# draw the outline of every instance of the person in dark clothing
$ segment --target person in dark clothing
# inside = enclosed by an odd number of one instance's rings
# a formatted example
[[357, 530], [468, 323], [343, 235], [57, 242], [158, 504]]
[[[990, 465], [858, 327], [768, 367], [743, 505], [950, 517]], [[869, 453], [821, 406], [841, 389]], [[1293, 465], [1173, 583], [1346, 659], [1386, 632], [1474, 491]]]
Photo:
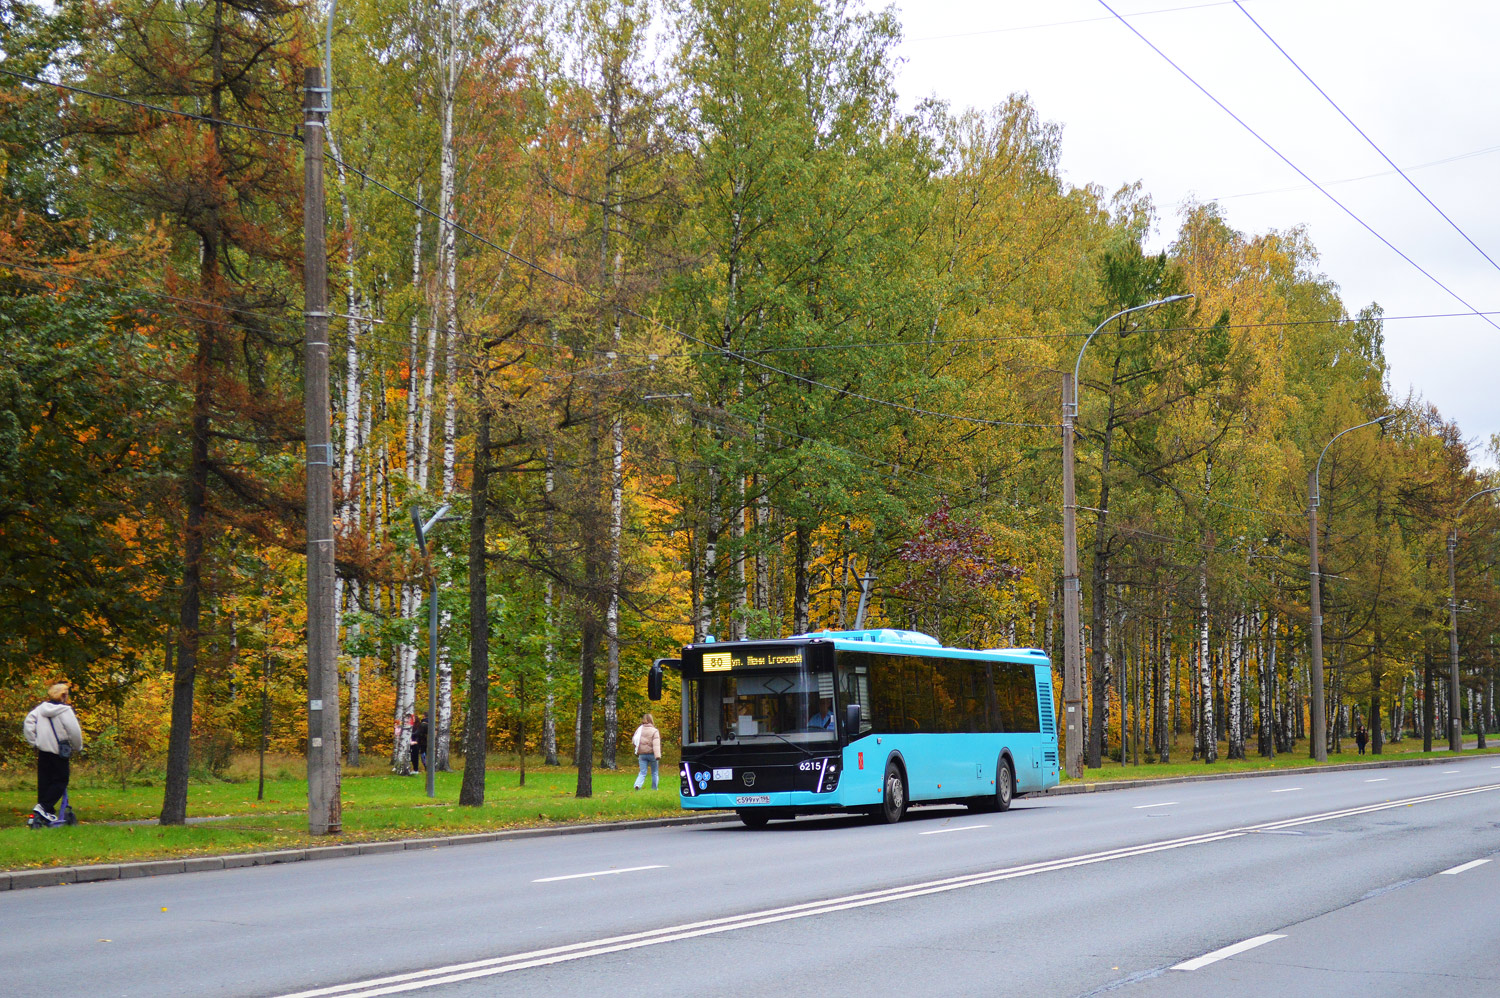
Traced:
[[83, 737], [78, 720], [69, 702], [69, 686], [65, 683], [57, 683], [48, 689], [48, 698], [31, 711], [24, 720], [23, 729], [25, 740], [37, 750], [38, 797], [32, 814], [42, 822], [57, 821], [56, 807], [67, 790], [70, 774], [70, 757], [83, 749]]
[[1367, 732], [1362, 724], [1356, 731], [1355, 739], [1359, 756], [1365, 754], [1365, 750], [1368, 739]]
[[411, 761], [413, 774], [419, 770], [419, 761], [423, 766], [427, 764], [428, 723], [425, 717], [419, 718], [413, 731], [411, 746]]

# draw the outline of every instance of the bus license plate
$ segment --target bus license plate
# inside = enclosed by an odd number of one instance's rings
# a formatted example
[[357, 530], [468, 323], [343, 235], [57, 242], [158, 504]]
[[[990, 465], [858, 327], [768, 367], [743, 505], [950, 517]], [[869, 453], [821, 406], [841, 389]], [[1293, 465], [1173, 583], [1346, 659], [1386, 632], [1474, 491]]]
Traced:
[[736, 796], [735, 801], [736, 805], [769, 804], [770, 800], [769, 795], [746, 795], [744, 796]]

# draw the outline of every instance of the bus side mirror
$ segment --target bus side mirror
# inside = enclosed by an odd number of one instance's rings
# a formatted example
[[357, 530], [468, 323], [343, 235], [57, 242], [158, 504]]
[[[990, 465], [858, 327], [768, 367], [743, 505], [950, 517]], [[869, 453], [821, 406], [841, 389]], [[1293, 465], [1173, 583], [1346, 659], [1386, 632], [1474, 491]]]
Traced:
[[663, 666], [669, 666], [680, 669], [682, 663], [677, 659], [662, 658], [654, 660], [648, 676], [648, 698], [652, 701], [660, 701], [662, 697], [663, 683]]
[[846, 707], [845, 730], [849, 737], [854, 737], [858, 735], [862, 718], [862, 710], [860, 704], [848, 704]]

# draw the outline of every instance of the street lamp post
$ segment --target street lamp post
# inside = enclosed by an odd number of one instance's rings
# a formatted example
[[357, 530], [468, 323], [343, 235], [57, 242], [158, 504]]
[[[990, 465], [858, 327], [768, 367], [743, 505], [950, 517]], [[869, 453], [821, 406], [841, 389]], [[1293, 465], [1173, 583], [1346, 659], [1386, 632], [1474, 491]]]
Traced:
[[1083, 354], [1092, 339], [1112, 321], [1127, 314], [1193, 298], [1192, 293], [1171, 296], [1119, 311], [1108, 317], [1091, 332], [1080, 349], [1073, 373], [1063, 373], [1062, 412], [1064, 552], [1063, 583], [1064, 620], [1064, 706], [1066, 739], [1066, 772], [1072, 779], [1082, 777], [1083, 740], [1082, 731], [1082, 660], [1081, 597], [1076, 531], [1076, 502], [1074, 456], [1074, 427], [1078, 412], [1078, 380]]
[[1462, 740], [1457, 619], [1456, 578], [1455, 556], [1458, 538], [1457, 522], [1467, 504], [1480, 496], [1500, 491], [1500, 486], [1479, 491], [1468, 497], [1460, 506], [1454, 518], [1447, 544], [1450, 591], [1449, 607], [1450, 613], [1450, 689], [1449, 750], [1455, 752], [1462, 751]]
[[1337, 439], [1353, 430], [1372, 425], [1383, 425], [1393, 414], [1387, 414], [1375, 419], [1344, 429], [1330, 439], [1323, 449], [1309, 478], [1309, 495], [1310, 611], [1310, 624], [1312, 651], [1309, 680], [1312, 696], [1310, 741], [1311, 757], [1317, 762], [1326, 762], [1327, 758], [1323, 666], [1321, 591], [1317, 541], [1317, 509], [1320, 503], [1319, 486], [1321, 462], [1328, 450]]
[[[429, 670], [427, 723], [428, 727], [428, 750], [426, 764], [426, 791], [429, 798], [435, 797], [435, 777], [432, 763], [436, 756], [435, 747], [437, 730], [436, 723], [437, 649], [439, 620], [438, 603], [438, 583], [436, 574], [429, 564]], [[428, 555], [427, 537], [436, 524], [444, 521], [451, 506], [445, 503], [424, 525], [417, 508], [411, 509], [411, 516], [420, 550], [425, 559]]]

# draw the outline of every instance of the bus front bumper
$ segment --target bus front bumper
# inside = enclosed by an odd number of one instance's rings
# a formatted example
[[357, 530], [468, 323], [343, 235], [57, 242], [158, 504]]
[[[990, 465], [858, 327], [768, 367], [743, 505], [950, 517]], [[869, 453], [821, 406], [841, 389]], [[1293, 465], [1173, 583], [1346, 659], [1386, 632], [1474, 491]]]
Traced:
[[781, 809], [834, 810], [847, 806], [838, 792], [828, 793], [817, 793], [809, 791], [787, 791], [758, 794], [747, 792], [742, 794], [716, 793], [701, 793], [695, 796], [681, 796], [681, 806], [686, 809], [736, 809], [768, 807]]

